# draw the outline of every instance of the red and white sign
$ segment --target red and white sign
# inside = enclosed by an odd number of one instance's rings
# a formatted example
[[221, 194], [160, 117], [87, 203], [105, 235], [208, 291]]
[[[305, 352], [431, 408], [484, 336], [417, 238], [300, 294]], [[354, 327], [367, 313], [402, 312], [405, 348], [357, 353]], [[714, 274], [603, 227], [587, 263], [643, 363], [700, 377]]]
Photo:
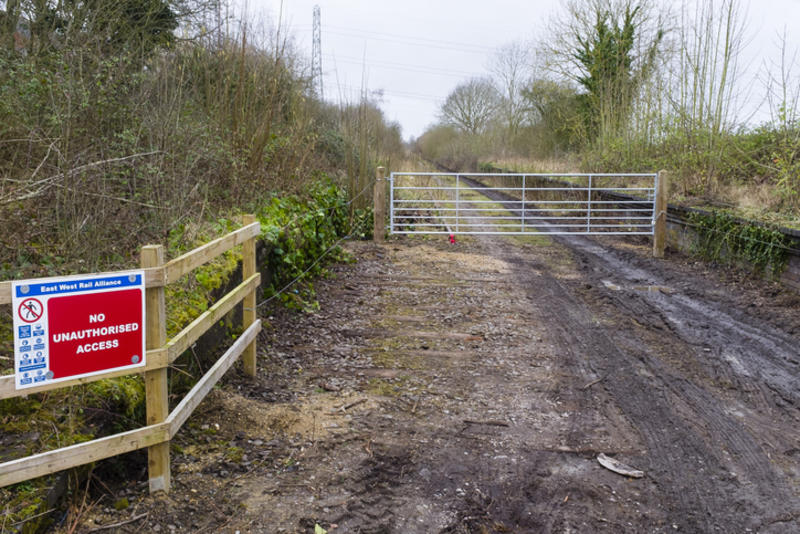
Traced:
[[97, 375], [122, 369], [141, 367], [145, 365], [145, 291], [143, 270], [113, 274], [30, 280], [15, 282], [12, 286], [14, 321], [16, 386], [20, 389], [76, 378]]
[[34, 323], [42, 317], [43, 311], [43, 307], [40, 301], [34, 298], [27, 298], [21, 302], [18, 308], [18, 315], [21, 320], [26, 323]]

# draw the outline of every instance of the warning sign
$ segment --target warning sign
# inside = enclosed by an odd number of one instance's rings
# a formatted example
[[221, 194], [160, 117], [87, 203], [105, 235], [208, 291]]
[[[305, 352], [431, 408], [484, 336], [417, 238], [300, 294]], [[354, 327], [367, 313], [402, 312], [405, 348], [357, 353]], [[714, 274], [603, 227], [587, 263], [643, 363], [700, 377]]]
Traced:
[[14, 282], [12, 286], [14, 321], [16, 385], [18, 389], [100, 374], [121, 369], [145, 366], [144, 298], [145, 292], [143, 271], [108, 274], [32, 280]]
[[28, 298], [21, 302], [18, 308], [18, 314], [21, 321], [28, 323], [34, 323], [42, 317], [43, 309], [41, 302], [39, 300], [32, 298]]

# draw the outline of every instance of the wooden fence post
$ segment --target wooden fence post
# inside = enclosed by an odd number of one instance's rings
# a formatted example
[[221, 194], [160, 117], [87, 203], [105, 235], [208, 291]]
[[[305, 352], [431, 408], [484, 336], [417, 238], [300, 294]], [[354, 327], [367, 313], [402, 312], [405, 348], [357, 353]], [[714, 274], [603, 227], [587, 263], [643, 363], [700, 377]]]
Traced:
[[[256, 237], [252, 237], [243, 243], [242, 258], [242, 279], [245, 280], [256, 274]], [[242, 302], [243, 312], [243, 330], [246, 330], [256, 319], [256, 289], [254, 288], [252, 292], [247, 295]], [[247, 347], [242, 354], [243, 370], [248, 376], [255, 377], [257, 372], [256, 343], [254, 339]], [[243, 225], [249, 225], [257, 221], [255, 215], [247, 214], [243, 216]]]
[[386, 229], [386, 189], [385, 168], [381, 166], [377, 168], [377, 174], [374, 186], [374, 208], [373, 212], [374, 216], [373, 241], [379, 244], [383, 242]]
[[[167, 368], [145, 371], [146, 405], [146, 417], [148, 425], [162, 423], [169, 414]], [[166, 343], [166, 315], [164, 287], [146, 288], [146, 349], [162, 348]], [[148, 447], [149, 492], [163, 491], [170, 492], [170, 442], [167, 441]], [[165, 249], [163, 245], [148, 245], [141, 249], [141, 267], [145, 268], [162, 266], [165, 262]]]
[[655, 204], [654, 217], [655, 221], [653, 243], [653, 256], [656, 258], [663, 258], [665, 254], [666, 243], [667, 239], [667, 206], [668, 172], [664, 170], [658, 172], [655, 195]]

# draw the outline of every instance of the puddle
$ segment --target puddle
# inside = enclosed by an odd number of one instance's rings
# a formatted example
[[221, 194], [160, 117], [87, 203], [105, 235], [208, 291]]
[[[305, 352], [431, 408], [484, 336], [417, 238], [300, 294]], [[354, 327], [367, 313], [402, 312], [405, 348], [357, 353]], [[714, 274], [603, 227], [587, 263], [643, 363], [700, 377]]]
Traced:
[[607, 280], [603, 280], [603, 284], [605, 287], [614, 291], [618, 291], [622, 290], [622, 287]]
[[737, 355], [727, 348], [722, 350], [722, 356], [725, 361], [729, 363], [733, 371], [740, 375], [747, 376], [751, 376], [743, 363]]
[[[651, 285], [636, 285], [626, 289], [640, 292], [657, 293], [671, 294], [675, 293], [675, 290], [667, 286]], [[614, 291], [620, 291], [626, 288], [607, 280], [603, 280], [603, 285], [607, 288]]]
[[676, 293], [674, 289], [665, 286], [651, 285], [647, 285], [643, 286], [634, 286], [632, 290], [643, 292], [660, 293], [671, 294]]

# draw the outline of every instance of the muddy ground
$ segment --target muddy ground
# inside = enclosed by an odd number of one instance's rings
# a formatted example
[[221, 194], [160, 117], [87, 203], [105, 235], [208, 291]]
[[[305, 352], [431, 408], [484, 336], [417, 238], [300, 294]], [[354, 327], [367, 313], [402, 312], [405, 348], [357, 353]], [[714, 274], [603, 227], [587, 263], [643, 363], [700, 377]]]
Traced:
[[[273, 308], [262, 317], [270, 324], [259, 340], [259, 377], [252, 381], [233, 370], [180, 432], [173, 448], [173, 492], [169, 495], [147, 496], [144, 475], [136, 482], [110, 487], [108, 495], [78, 519], [76, 533], [119, 523], [107, 531], [144, 532], [308, 533], [318, 525], [331, 533], [632, 532], [800, 532], [800, 298], [773, 284], [710, 268], [672, 252], [664, 262], [649, 258], [649, 243], [620, 238], [487, 238], [462, 239], [452, 246], [443, 239], [397, 239], [380, 246], [368, 243], [349, 244], [357, 263], [332, 267], [332, 276], [317, 283], [320, 312], [309, 314]], [[646, 473], [638, 480], [604, 469], [595, 458], [602, 452]], [[111, 504], [125, 496], [131, 505], [117, 512]]]

